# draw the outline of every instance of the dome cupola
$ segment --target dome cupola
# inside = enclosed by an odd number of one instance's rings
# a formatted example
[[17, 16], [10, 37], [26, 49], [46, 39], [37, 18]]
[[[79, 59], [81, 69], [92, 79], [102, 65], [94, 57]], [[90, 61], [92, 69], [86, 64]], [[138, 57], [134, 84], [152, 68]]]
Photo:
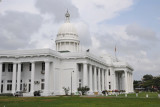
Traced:
[[57, 51], [61, 51], [61, 52], [63, 51], [67, 52], [65, 51], [70, 52], [77, 52], [79, 49], [79, 43], [80, 43], [76, 29], [72, 23], [70, 23], [70, 15], [68, 11], [67, 12], [65, 15], [66, 19], [65, 23], [61, 26], [58, 32], [57, 37], [55, 43], [56, 41], [56, 49]]

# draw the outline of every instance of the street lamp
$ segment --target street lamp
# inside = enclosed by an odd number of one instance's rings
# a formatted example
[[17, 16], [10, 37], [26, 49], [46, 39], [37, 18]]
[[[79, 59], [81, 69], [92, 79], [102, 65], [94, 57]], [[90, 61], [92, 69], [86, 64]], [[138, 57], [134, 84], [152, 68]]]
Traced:
[[72, 71], [71, 73], [71, 97], [72, 95], [72, 72], [74, 73], [74, 71]]

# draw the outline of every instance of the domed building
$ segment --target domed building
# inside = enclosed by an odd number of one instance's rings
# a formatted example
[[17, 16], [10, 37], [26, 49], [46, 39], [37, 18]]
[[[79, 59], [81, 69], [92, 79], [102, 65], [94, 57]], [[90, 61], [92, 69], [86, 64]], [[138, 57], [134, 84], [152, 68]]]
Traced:
[[72, 52], [78, 52], [79, 50], [79, 45], [80, 43], [76, 29], [72, 23], [70, 23], [70, 19], [69, 19], [70, 17], [70, 13], [69, 15], [68, 10], [65, 16], [66, 16], [66, 21], [60, 28], [58, 32], [57, 37], [55, 43], [56, 41], [56, 50], [58, 51], [67, 52], [65, 51]]
[[0, 93], [14, 93], [17, 91], [22, 91], [24, 96], [33, 96], [34, 91], [41, 91], [41, 96], [61, 95], [65, 95], [64, 88], [69, 88], [69, 93], [79, 94], [77, 88], [86, 86], [90, 88], [88, 95], [101, 94], [103, 90], [113, 91], [118, 90], [122, 90], [127, 93], [133, 92], [133, 69], [128, 63], [116, 60], [116, 58], [112, 56], [107, 54], [102, 57], [97, 56], [87, 51], [79, 51], [80, 41], [76, 29], [72, 23], [70, 23], [70, 15], [68, 11], [65, 15], [66, 19], [65, 23], [61, 26], [58, 32], [55, 43], [56, 45], [56, 50], [46, 49], [24, 50], [12, 50], [0, 51]]

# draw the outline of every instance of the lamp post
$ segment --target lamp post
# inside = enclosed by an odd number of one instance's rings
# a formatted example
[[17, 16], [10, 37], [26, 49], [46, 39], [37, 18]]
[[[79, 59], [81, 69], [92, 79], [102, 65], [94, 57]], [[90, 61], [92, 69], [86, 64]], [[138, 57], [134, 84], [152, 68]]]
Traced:
[[72, 72], [74, 73], [74, 71], [72, 71], [71, 73], [71, 97], [72, 95]]

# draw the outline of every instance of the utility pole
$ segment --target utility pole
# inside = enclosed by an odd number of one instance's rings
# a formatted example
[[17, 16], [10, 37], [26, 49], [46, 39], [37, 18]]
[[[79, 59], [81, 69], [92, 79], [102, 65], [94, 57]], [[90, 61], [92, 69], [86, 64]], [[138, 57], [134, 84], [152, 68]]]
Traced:
[[72, 71], [71, 73], [71, 97], [72, 95], [72, 72], [74, 73], [74, 71]]

